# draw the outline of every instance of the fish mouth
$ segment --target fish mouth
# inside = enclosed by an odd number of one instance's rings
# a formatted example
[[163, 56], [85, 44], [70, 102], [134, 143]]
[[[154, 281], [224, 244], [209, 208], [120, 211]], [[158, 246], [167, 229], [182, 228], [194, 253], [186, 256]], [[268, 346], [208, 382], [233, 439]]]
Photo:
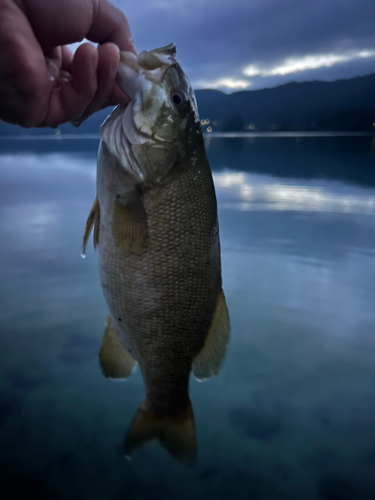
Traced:
[[142, 51], [137, 57], [133, 52], [120, 51], [120, 61], [117, 74], [117, 81], [123, 91], [127, 94], [130, 99], [134, 99], [138, 91], [142, 88], [142, 84], [147, 80], [159, 84], [163, 81], [165, 73], [168, 68], [176, 63], [176, 46], [172, 44], [149, 51]]
[[[132, 144], [138, 144], [150, 141], [156, 144], [162, 145], [169, 141], [158, 135], [154, 129], [152, 119], [142, 117], [143, 103], [148, 102], [147, 106], [151, 106], [150, 101], [158, 98], [155, 96], [150, 100], [150, 96], [153, 86], [157, 89], [162, 85], [169, 69], [177, 64], [176, 57], [176, 48], [174, 44], [170, 44], [150, 51], [142, 51], [138, 56], [131, 52], [120, 51], [120, 60], [117, 75], [117, 81], [123, 91], [130, 99], [129, 105], [123, 107], [124, 113], [124, 118], [123, 122], [127, 137]], [[136, 118], [138, 115], [138, 122]]]
[[140, 68], [138, 63], [137, 56], [131, 52], [125, 52], [121, 51], [120, 54], [120, 61], [117, 73], [116, 79], [123, 92], [132, 100], [141, 87], [143, 77], [140, 73]]

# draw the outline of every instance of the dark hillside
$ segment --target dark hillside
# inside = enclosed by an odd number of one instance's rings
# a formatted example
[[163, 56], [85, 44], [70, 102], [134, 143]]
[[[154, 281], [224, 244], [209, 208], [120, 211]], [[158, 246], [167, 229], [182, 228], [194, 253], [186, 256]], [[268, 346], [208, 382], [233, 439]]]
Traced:
[[[197, 90], [196, 94], [201, 118], [210, 120], [210, 125], [214, 131], [241, 131], [245, 130], [266, 131], [325, 131], [330, 130], [355, 131], [366, 131], [375, 130], [375, 74], [331, 82], [316, 81], [301, 83], [291, 83], [274, 88], [225, 94], [217, 90]], [[98, 112], [81, 125], [78, 129], [69, 124], [62, 125], [59, 130], [64, 134], [99, 133], [100, 125], [111, 110], [107, 108]], [[52, 129], [25, 129], [0, 122], [0, 135], [17, 134], [56, 134]]]

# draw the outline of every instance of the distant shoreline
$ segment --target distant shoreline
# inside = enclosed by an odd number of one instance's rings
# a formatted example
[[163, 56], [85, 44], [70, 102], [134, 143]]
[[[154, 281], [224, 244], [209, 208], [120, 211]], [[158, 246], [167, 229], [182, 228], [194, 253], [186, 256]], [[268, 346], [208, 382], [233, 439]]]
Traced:
[[[362, 136], [375, 136], [375, 132], [357, 131], [303, 131], [289, 131], [287, 132], [219, 132], [203, 133], [204, 137], [221, 138], [240, 138], [263, 137], [339, 137]], [[33, 135], [8, 135], [0, 136], [0, 141], [11, 140], [9, 141], [51, 140], [55, 141], [68, 140], [100, 140], [100, 134], [65, 134], [57, 135], [49, 134]]]
[[321, 137], [344, 136], [375, 136], [375, 131], [332, 131], [283, 131], [278, 132], [220, 132], [204, 133], [204, 136], [206, 137], [213, 136], [211, 137], [229, 138], [252, 137]]

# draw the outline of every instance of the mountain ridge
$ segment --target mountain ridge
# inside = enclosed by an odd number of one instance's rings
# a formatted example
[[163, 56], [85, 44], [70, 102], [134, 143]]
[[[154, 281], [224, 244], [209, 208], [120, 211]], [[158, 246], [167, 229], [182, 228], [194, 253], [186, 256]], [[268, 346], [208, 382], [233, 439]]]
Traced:
[[[328, 82], [317, 80], [306, 82], [291, 82], [275, 87], [253, 90], [242, 90], [228, 94], [216, 89], [199, 89], [195, 91], [201, 119], [207, 122], [203, 125], [204, 131], [210, 131], [210, 127], [215, 131], [333, 131], [375, 131], [375, 72], [373, 74]], [[58, 134], [77, 134], [98, 133], [101, 124], [110, 112], [109, 107], [96, 113], [88, 119], [79, 128], [67, 123], [59, 127]], [[0, 136], [9, 135], [34, 135], [57, 134], [54, 129], [26, 129], [0, 122]]]

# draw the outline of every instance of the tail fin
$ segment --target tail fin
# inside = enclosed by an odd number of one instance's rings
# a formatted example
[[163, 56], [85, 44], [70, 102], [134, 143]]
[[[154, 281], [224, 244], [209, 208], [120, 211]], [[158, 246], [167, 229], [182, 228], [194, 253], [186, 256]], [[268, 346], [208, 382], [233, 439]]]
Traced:
[[158, 439], [160, 443], [171, 455], [176, 460], [189, 466], [195, 465], [197, 453], [197, 447], [196, 436], [193, 412], [190, 402], [186, 412], [177, 418], [156, 414], [148, 409], [144, 401], [140, 406], [127, 434], [125, 442], [125, 455], [130, 456], [140, 447], [144, 444], [154, 439]]

